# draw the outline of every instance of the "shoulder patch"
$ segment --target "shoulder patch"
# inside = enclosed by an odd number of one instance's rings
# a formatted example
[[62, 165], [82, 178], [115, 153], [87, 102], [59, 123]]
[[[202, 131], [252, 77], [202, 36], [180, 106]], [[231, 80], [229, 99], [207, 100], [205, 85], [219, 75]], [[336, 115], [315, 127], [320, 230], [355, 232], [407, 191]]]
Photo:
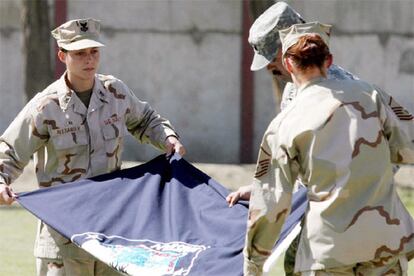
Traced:
[[393, 112], [398, 118], [400, 120], [407, 121], [414, 120], [414, 116], [408, 111], [403, 107], [396, 102], [391, 96], [388, 103], [388, 104], [391, 108]]

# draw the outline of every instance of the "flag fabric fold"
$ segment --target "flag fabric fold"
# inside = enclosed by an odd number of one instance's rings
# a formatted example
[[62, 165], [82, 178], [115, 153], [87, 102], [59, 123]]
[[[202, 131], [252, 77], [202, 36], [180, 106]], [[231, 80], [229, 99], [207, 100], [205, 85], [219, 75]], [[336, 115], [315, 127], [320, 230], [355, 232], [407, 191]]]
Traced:
[[[21, 205], [65, 237], [97, 258], [127, 275], [243, 275], [243, 254], [248, 208], [247, 204], [240, 203], [229, 209], [225, 198], [228, 193], [227, 189], [180, 157], [176, 155], [169, 159], [161, 155], [142, 165], [91, 178], [57, 186], [19, 194], [18, 201]], [[296, 224], [301, 219], [297, 217], [287, 221]]]

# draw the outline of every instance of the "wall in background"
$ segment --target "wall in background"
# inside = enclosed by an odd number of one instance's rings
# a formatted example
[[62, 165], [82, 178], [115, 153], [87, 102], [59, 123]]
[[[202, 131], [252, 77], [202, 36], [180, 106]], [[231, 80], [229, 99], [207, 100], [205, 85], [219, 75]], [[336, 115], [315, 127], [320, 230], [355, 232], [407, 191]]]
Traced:
[[[171, 1], [117, 1], [115, 7], [113, 1], [80, 1], [68, 0], [68, 18], [96, 17], [102, 20], [102, 38], [107, 46], [102, 52], [101, 73], [113, 75], [123, 80], [139, 98], [147, 101], [176, 126], [188, 151], [187, 159], [200, 162], [238, 163], [240, 139], [240, 86], [242, 1], [231, 0]], [[377, 84], [391, 94], [414, 113], [414, 2], [410, 0], [350, 0], [346, 1], [302, 0], [289, 2], [308, 21], [317, 20], [334, 25], [331, 43], [335, 63], [354, 73], [364, 80]], [[0, 132], [3, 132], [24, 105], [24, 84], [21, 29], [19, 20], [21, 1], [1, 0], [0, 5], [0, 102]], [[266, 71], [255, 72], [254, 157], [258, 149], [263, 132], [278, 110], [272, 91], [271, 79]], [[146, 160], [158, 154], [151, 146], [137, 144], [130, 136], [124, 158], [132, 160]], [[49, 0], [51, 10], [54, 2]]]

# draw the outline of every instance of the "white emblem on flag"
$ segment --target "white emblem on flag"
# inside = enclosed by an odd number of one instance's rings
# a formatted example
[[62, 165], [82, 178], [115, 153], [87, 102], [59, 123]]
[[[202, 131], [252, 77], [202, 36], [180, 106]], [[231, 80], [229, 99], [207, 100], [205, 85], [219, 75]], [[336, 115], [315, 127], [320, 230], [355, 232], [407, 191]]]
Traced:
[[175, 276], [188, 275], [198, 255], [209, 247], [202, 245], [197, 245], [181, 242], [159, 242], [148, 240], [133, 240], [118, 236], [107, 236], [100, 233], [88, 232], [86, 233], [73, 235], [71, 240], [85, 250], [93, 255], [97, 258], [118, 270], [129, 275], [152, 275], [156, 276], [167, 275]]

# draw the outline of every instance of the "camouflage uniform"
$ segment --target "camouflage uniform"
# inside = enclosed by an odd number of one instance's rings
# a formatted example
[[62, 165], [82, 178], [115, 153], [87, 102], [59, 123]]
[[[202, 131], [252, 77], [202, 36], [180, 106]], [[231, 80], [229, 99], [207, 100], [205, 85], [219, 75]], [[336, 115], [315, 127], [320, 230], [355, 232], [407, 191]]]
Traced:
[[[295, 259], [300, 237], [299, 234], [292, 242], [285, 254], [284, 264], [285, 276], [294, 276]], [[327, 77], [328, 79], [343, 80], [357, 80], [358, 78], [352, 74], [346, 71], [339, 66], [333, 64], [329, 67]], [[283, 93], [281, 105], [281, 110], [285, 109], [293, 100], [296, 96], [297, 92], [296, 86], [292, 82], [288, 82], [285, 87]], [[299, 182], [295, 185], [301, 185], [300, 181], [296, 181]]]
[[[316, 79], [313, 83], [297, 91], [297, 96], [270, 124], [264, 136], [259, 155], [250, 204], [245, 252], [245, 275], [259, 275], [264, 262], [269, 255], [286, 217], [289, 212], [292, 188], [297, 176], [308, 187], [309, 207], [306, 214], [296, 260], [296, 271], [322, 270], [376, 260], [380, 264], [395, 256], [402, 255], [412, 258], [414, 254], [414, 221], [401, 203], [393, 183], [392, 163], [414, 163], [414, 145], [400, 125], [402, 118], [413, 127], [413, 117], [407, 113], [403, 116], [397, 117], [389, 105], [384, 104], [383, 95], [373, 87], [361, 81], [349, 80], [344, 81]], [[334, 140], [335, 145], [327, 147]]]
[[[414, 125], [412, 121], [414, 117], [403, 107], [397, 102], [388, 94], [382, 90], [377, 87], [376, 88], [384, 105], [385, 104], [389, 106], [394, 113], [398, 118], [400, 127], [404, 128], [408, 133], [414, 133]], [[295, 275], [294, 270], [295, 263], [295, 259], [300, 237], [299, 234], [292, 243], [287, 250], [285, 254], [284, 264], [285, 276], [291, 276]], [[328, 70], [327, 78], [337, 80], [359, 80], [359, 78], [351, 73], [345, 70], [339, 66], [332, 64]], [[287, 107], [293, 100], [296, 96], [297, 90], [294, 84], [289, 81], [284, 88], [282, 100], [281, 105], [281, 110]], [[394, 164], [394, 172], [398, 169]], [[300, 185], [300, 181], [296, 181], [299, 182], [295, 185]]]
[[[65, 73], [60, 79], [53, 83], [42, 92], [37, 94], [22, 110], [0, 138], [0, 182], [9, 185], [19, 176], [33, 154], [36, 168], [36, 176], [40, 187], [48, 187], [65, 183], [114, 171], [120, 169], [122, 160], [121, 155], [123, 150], [124, 138], [128, 131], [142, 143], [149, 143], [162, 150], [167, 136], [177, 136], [170, 123], [159, 115], [148, 103], [140, 101], [124, 83], [112, 76], [104, 75], [96, 75], [90, 103], [88, 108], [80, 101], [75, 92], [66, 86]], [[74, 246], [66, 239], [44, 224], [40, 222], [35, 245], [35, 257], [55, 259], [64, 256], [87, 259], [92, 257]]]

